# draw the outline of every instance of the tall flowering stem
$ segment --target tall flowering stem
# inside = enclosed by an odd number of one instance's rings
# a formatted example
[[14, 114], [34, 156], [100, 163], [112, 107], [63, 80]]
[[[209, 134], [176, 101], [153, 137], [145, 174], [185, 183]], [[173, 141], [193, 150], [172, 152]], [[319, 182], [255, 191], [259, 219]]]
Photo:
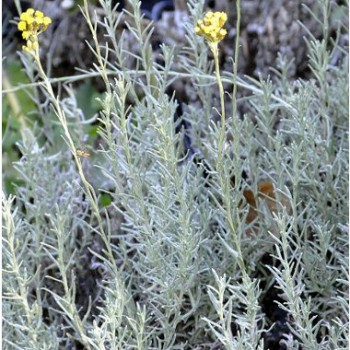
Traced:
[[[65, 114], [60, 105], [58, 97], [56, 97], [52, 87], [52, 85], [43, 68], [40, 60], [38, 35], [45, 31], [51, 22], [50, 18], [45, 16], [41, 11], [30, 9], [20, 15], [20, 21], [18, 24], [18, 29], [22, 31], [23, 38], [27, 40], [27, 45], [23, 47], [23, 51], [32, 56], [37, 66], [38, 71], [43, 81], [43, 84], [51, 99], [55, 113], [63, 128], [66, 140], [73, 156], [81, 179], [86, 191], [89, 200], [98, 223], [100, 232], [103, 238], [109, 237], [106, 233], [104, 227], [98, 204], [98, 199], [94, 189], [86, 178], [83, 170], [80, 151], [76, 147], [69, 130]], [[110, 260], [114, 262], [113, 255], [111, 248], [106, 240], [106, 247]], [[116, 265], [114, 265], [115, 271], [117, 271]], [[34, 47], [32, 43], [36, 43]]]
[[[208, 45], [214, 56], [215, 72], [219, 90], [221, 109], [221, 126], [218, 143], [218, 155], [216, 163], [216, 168], [220, 181], [221, 188], [223, 189], [223, 200], [225, 204], [226, 217], [235, 242], [237, 253], [237, 260], [243, 274], [246, 275], [246, 270], [241, 249], [239, 237], [236, 233], [236, 228], [232, 216], [232, 203], [229, 194], [230, 180], [225, 171], [224, 164], [224, 150], [226, 126], [224, 95], [224, 91], [219, 66], [219, 50], [218, 45], [228, 32], [223, 27], [227, 20], [227, 14], [223, 12], [208, 12], [203, 19], [199, 20], [195, 28], [195, 32], [199, 35], [204, 37], [207, 41]], [[239, 0], [236, 3], [238, 16], [237, 19], [237, 31], [235, 47], [234, 72], [235, 80], [233, 90], [233, 118], [235, 124], [237, 108], [236, 94], [237, 90], [237, 67], [239, 43], [240, 9], [240, 4]], [[238, 134], [234, 136], [238, 139]], [[240, 140], [236, 140], [238, 145]], [[233, 130], [237, 130], [235, 126]]]
[[[98, 199], [94, 189], [85, 177], [80, 156], [81, 151], [77, 149], [69, 130], [65, 114], [60, 105], [59, 98], [55, 96], [52, 85], [43, 68], [40, 60], [38, 35], [45, 31], [51, 22], [50, 18], [45, 16], [41, 11], [36, 11], [30, 8], [25, 12], [21, 14], [18, 29], [23, 32], [22, 35], [27, 42], [23, 47], [23, 51], [33, 58], [37, 66], [37, 70], [43, 81], [43, 85], [50, 96], [55, 113], [64, 131], [65, 138], [68, 144], [70, 150], [73, 155], [81, 180], [84, 186], [94, 214], [97, 220], [100, 234], [104, 241], [107, 255], [112, 268], [119, 285], [122, 285], [117, 267], [115, 261], [110, 243], [110, 236], [109, 231], [106, 232], [100, 212], [98, 204]], [[89, 341], [86, 335], [82, 321], [78, 315], [77, 310], [73, 310], [74, 318], [74, 323], [83, 343], [87, 349], [91, 349]]]
[[227, 14], [224, 12], [213, 12], [209, 11], [203, 19], [198, 20], [195, 28], [195, 32], [199, 35], [204, 37], [207, 41], [208, 45], [214, 56], [215, 72], [219, 90], [221, 109], [221, 129], [218, 142], [218, 156], [216, 164], [217, 169], [222, 167], [223, 154], [225, 137], [226, 123], [225, 110], [224, 95], [224, 91], [221, 77], [220, 73], [219, 62], [219, 52], [218, 45], [221, 40], [226, 36], [227, 32], [223, 27], [227, 20]]
[[[20, 15], [20, 21], [17, 26], [20, 31], [22, 31], [22, 36], [28, 43], [23, 47], [23, 51], [32, 56], [36, 64], [39, 73], [44, 82], [44, 85], [51, 98], [55, 112], [64, 130], [65, 136], [76, 163], [79, 174], [85, 187], [95, 212], [98, 212], [97, 198], [94, 190], [86, 178], [84, 174], [81, 161], [79, 157], [79, 154], [70, 133], [64, 112], [61, 108], [58, 98], [55, 95], [51, 83], [42, 66], [39, 53], [39, 46], [38, 35], [47, 29], [48, 25], [53, 21], [49, 17], [44, 16], [43, 12], [30, 8]], [[102, 227], [102, 220], [98, 217], [98, 221]]]

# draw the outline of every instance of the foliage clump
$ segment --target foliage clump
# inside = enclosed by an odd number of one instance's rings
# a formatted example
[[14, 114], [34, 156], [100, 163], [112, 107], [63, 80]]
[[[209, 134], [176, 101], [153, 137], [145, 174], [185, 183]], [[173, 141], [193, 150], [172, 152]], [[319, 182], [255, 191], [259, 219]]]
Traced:
[[[260, 80], [239, 77], [237, 73], [239, 40], [237, 35], [232, 70], [219, 69], [219, 47], [226, 39], [221, 18], [216, 36], [213, 65], [205, 41], [196, 34], [195, 25], [203, 15], [203, 2], [189, 1], [189, 18], [185, 26], [187, 44], [180, 49], [162, 44], [156, 49], [152, 44], [152, 23], [144, 24], [139, 2], [131, 0], [127, 9], [117, 12], [111, 1], [100, 1], [102, 12], [94, 13], [86, 0], [81, 10], [91, 32], [93, 44], [89, 43], [96, 60], [91, 69], [80, 76], [86, 79], [99, 77], [103, 90], [98, 94], [99, 114], [89, 119], [78, 105], [76, 89], [67, 83], [60, 89], [41, 64], [40, 41], [31, 53], [19, 53], [31, 83], [24, 86], [31, 93], [39, 120], [36, 127], [29, 128], [24, 122], [18, 147], [21, 157], [14, 165], [20, 180], [13, 193], [3, 195], [3, 349], [335, 349], [346, 349], [348, 343], [348, 53], [338, 42], [339, 35], [344, 32], [345, 8], [325, 0], [319, 3], [323, 17], [317, 21], [323, 30], [323, 38], [316, 38], [309, 30], [306, 40], [311, 79], [289, 80], [290, 63], [281, 53], [271, 78], [262, 76]], [[175, 86], [178, 80], [189, 81], [197, 104], [179, 99]], [[334, 18], [339, 19], [337, 36], [333, 39], [328, 30]], [[128, 34], [138, 43], [136, 53], [128, 50]], [[246, 92], [243, 100], [237, 98], [239, 89]], [[39, 10], [28, 14], [46, 18]], [[122, 21], [125, 25], [123, 33], [116, 30]], [[100, 40], [100, 31], [105, 32], [105, 41]], [[217, 110], [217, 95], [220, 99], [221, 110]]]

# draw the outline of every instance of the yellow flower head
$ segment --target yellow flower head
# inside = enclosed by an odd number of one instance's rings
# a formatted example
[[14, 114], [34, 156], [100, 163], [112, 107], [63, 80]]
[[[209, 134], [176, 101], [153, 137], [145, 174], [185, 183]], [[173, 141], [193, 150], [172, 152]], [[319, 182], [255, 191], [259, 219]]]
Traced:
[[18, 26], [18, 30], [22, 32], [22, 37], [27, 41], [27, 45], [23, 47], [24, 51], [29, 52], [35, 52], [38, 48], [38, 41], [37, 36], [46, 30], [48, 26], [52, 21], [49, 17], [45, 16], [43, 12], [30, 8], [25, 11], [27, 12], [22, 13], [20, 17], [20, 21], [17, 26]]
[[224, 12], [213, 12], [209, 11], [203, 19], [197, 21], [197, 25], [195, 27], [195, 33], [203, 37], [210, 42], [215, 43], [219, 42], [224, 38], [227, 33], [226, 29], [222, 29], [227, 20], [227, 14]]

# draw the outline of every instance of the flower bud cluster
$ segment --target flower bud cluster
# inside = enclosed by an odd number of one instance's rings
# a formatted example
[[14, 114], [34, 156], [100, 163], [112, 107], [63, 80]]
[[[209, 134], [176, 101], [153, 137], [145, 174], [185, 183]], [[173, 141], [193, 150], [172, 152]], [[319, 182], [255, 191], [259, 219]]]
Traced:
[[22, 13], [20, 17], [20, 21], [17, 26], [18, 30], [22, 31], [22, 36], [27, 42], [25, 46], [23, 46], [23, 50], [30, 53], [36, 52], [38, 49], [38, 40], [37, 36], [46, 30], [48, 26], [52, 21], [50, 17], [44, 16], [43, 12], [30, 8], [25, 11], [27, 12]]
[[224, 12], [213, 12], [209, 11], [203, 19], [198, 20], [195, 29], [196, 34], [202, 36], [210, 42], [215, 43], [219, 42], [224, 38], [227, 33], [226, 29], [221, 28], [226, 24], [227, 18], [227, 14]]

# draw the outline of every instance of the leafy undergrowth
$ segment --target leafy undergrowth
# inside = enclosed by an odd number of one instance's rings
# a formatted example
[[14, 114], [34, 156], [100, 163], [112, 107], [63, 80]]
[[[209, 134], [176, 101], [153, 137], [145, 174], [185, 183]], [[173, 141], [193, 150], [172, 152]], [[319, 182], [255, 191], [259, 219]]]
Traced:
[[[151, 44], [152, 24], [143, 21], [138, 2], [130, 1], [128, 11], [117, 12], [109, 1], [101, 1], [102, 10], [95, 16], [85, 3], [82, 11], [91, 31], [95, 63], [90, 71], [82, 72], [81, 79], [99, 79], [105, 90], [100, 94], [87, 83], [77, 88], [51, 80], [55, 95], [50, 94], [30, 56], [19, 53], [31, 85], [26, 88], [34, 104], [38, 122], [20, 126], [16, 124], [20, 157], [13, 165], [18, 178], [11, 195], [5, 193], [3, 203], [3, 349], [346, 349], [348, 344], [348, 52], [338, 39], [347, 35], [345, 6], [322, 0], [315, 16], [323, 35], [321, 39], [307, 32], [309, 78], [290, 80], [293, 62], [281, 53], [270, 77], [256, 79], [235, 77], [235, 70], [221, 69], [225, 92], [226, 119], [223, 140], [217, 86], [211, 57], [205, 42], [194, 34], [194, 24], [203, 14], [203, 4], [191, 0], [184, 28], [185, 47], [155, 46]], [[188, 90], [186, 98], [182, 98], [181, 86]], [[233, 92], [236, 83], [238, 90], [238, 100]], [[335, 35], [327, 30], [338, 26]], [[20, 114], [30, 113], [23, 107]], [[107, 35], [101, 42], [101, 31]]]

